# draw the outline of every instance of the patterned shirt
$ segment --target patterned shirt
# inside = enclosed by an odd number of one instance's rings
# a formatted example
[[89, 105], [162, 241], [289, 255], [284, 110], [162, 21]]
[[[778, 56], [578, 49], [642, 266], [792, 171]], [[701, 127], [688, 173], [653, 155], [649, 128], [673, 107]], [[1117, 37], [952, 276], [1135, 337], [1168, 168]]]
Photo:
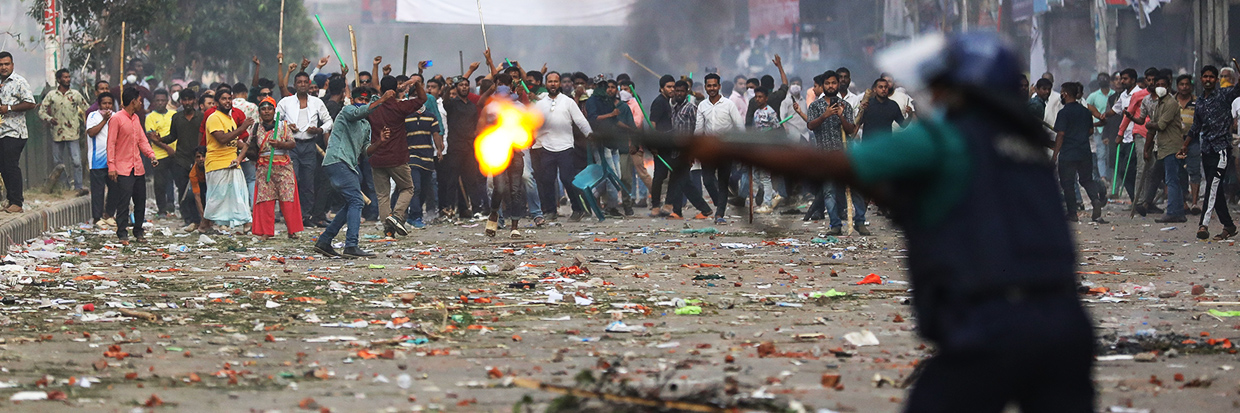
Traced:
[[775, 129], [779, 123], [778, 114], [768, 105], [755, 110], [753, 117], [753, 125], [756, 130], [765, 131]]
[[1193, 123], [1188, 135], [1194, 142], [1199, 140], [1202, 144], [1201, 149], [1203, 153], [1220, 153], [1230, 147], [1230, 128], [1233, 122], [1233, 118], [1230, 112], [1231, 102], [1240, 96], [1240, 87], [1230, 87], [1217, 89], [1206, 96], [1198, 98]]
[[[0, 105], [14, 106], [25, 102], [36, 103], [26, 78], [14, 73], [6, 79], [0, 80]], [[0, 117], [0, 138], [10, 137], [20, 139], [28, 139], [29, 136], [24, 112], [9, 111]]]
[[[832, 115], [823, 121], [818, 128], [812, 129], [814, 136], [814, 143], [818, 148], [828, 150], [844, 150], [843, 139], [842, 118], [837, 115]], [[822, 116], [830, 105], [838, 104], [843, 106], [843, 116], [849, 119], [854, 118], [853, 108], [844, 100], [835, 95], [828, 98], [824, 95], [811, 103], [806, 114], [812, 120]]]
[[672, 131], [677, 134], [691, 134], [695, 132], [696, 128], [697, 106], [692, 104], [687, 99], [679, 104], [673, 105], [672, 112]]
[[434, 169], [434, 163], [435, 151], [433, 139], [433, 133], [437, 133], [440, 129], [441, 124], [433, 113], [424, 106], [422, 109], [409, 115], [405, 119], [406, 145], [408, 152], [408, 163], [411, 168], [419, 168], [423, 170], [430, 171]]
[[78, 91], [70, 89], [66, 92], [62, 92], [58, 89], [54, 89], [48, 92], [38, 109], [39, 118], [49, 125], [55, 119], [56, 125], [51, 127], [53, 135], [52, 137], [55, 142], [75, 141], [80, 138], [79, 129], [82, 122], [82, 116], [87, 107], [86, 100]]

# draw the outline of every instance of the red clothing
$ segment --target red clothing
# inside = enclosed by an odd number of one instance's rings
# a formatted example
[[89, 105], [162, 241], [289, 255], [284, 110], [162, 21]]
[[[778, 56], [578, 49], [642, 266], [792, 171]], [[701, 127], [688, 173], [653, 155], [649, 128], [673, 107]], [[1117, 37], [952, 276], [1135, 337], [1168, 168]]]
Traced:
[[[200, 137], [199, 146], [207, 146], [205, 126], [206, 121], [212, 114], [216, 112], [217, 108], [211, 108], [204, 112], [203, 120], [200, 125]], [[233, 107], [231, 113], [231, 115], [235, 123], [239, 126], [248, 118], [245, 115], [240, 109]], [[249, 136], [248, 132], [241, 132], [243, 133], [236, 138], [240, 141], [245, 141]]]
[[[275, 236], [275, 207], [277, 201], [271, 200], [263, 202], [255, 203], [253, 210], [253, 222], [252, 231], [254, 235], [267, 236]], [[299, 194], [294, 191], [294, 200], [286, 202], [279, 202], [280, 208], [289, 233], [295, 234], [304, 231], [300, 206]]]
[[108, 140], [107, 144], [108, 170], [123, 176], [131, 176], [146, 175], [140, 154], [152, 159], [156, 158], [151, 148], [138, 115], [123, 110], [114, 113], [108, 122]]
[[389, 129], [390, 137], [368, 158], [373, 168], [388, 168], [408, 164], [409, 154], [406, 137], [406, 118], [423, 107], [426, 99], [422, 96], [406, 100], [389, 100], [372, 110], [368, 118], [371, 128], [371, 142], [376, 143], [380, 141], [384, 129]]
[[[1128, 112], [1134, 117], [1139, 117], [1141, 104], [1144, 99], [1150, 95], [1149, 88], [1146, 88], [1134, 93], [1131, 98], [1129, 107], [1124, 110]], [[1141, 125], [1133, 124], [1133, 134], [1148, 137], [1145, 125]], [[1124, 117], [1121, 122], [1119, 131], [1121, 136], [1126, 131], [1130, 120], [1126, 117]]]

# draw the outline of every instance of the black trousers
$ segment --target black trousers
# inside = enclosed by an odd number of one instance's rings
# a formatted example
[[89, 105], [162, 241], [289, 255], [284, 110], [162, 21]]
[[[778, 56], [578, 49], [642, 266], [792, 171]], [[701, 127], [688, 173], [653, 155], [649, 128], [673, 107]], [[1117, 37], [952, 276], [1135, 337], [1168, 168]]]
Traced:
[[711, 181], [708, 177], [715, 176], [716, 192], [710, 193], [716, 209], [715, 214], [715, 218], [721, 218], [726, 216], [726, 211], [730, 190], [731, 176], [733, 168], [731, 162], [709, 166], [703, 165], [702, 171], [704, 181], [707, 186], [711, 185]]
[[1058, 166], [1059, 179], [1065, 203], [1067, 214], [1074, 217], [1077, 211], [1076, 198], [1077, 192], [1074, 183], [1078, 182], [1088, 195], [1092, 205], [1100, 205], [1105, 197], [1103, 190], [1098, 182], [1093, 180], [1092, 173], [1094, 166], [1092, 160], [1067, 161], [1060, 160]]
[[128, 240], [128, 228], [130, 224], [130, 206], [131, 200], [133, 205], [133, 235], [138, 238], [142, 238], [144, 233], [143, 224], [145, 220], [146, 199], [147, 199], [145, 175], [138, 175], [124, 176], [117, 176], [114, 186], [116, 190], [117, 232], [118, 239]]
[[1202, 164], [1204, 169], [1206, 181], [1203, 195], [1205, 202], [1199, 225], [1208, 227], [1212, 213], [1217, 214], [1219, 222], [1227, 229], [1234, 229], [1235, 225], [1231, 218], [1225, 196], [1222, 192], [1224, 180], [1232, 174], [1234, 169], [1230, 146], [1221, 152], [1210, 152], [1203, 149], [1202, 154]]
[[486, 193], [486, 182], [479, 169], [476, 158], [471, 150], [450, 150], [445, 156], [444, 169], [439, 171], [446, 185], [441, 185], [445, 197], [440, 200], [441, 208], [445, 208], [450, 205], [456, 205], [458, 215], [463, 218], [468, 217], [471, 212], [489, 214], [488, 203]]
[[668, 203], [672, 205], [673, 212], [684, 218], [683, 208], [686, 199], [704, 215], [710, 216], [713, 210], [703, 198], [702, 194], [701, 171], [689, 171], [690, 163], [677, 162], [676, 165], [684, 165], [680, 170], [674, 170], [669, 173], [667, 197]]
[[[315, 207], [320, 200], [316, 195], [316, 188], [328, 188], [332, 186], [323, 179], [316, 179], [318, 170], [321, 169], [322, 159], [318, 152], [318, 147], [313, 139], [298, 140], [294, 149], [288, 152], [293, 164], [295, 178], [297, 183], [303, 217], [303, 221], [308, 224], [313, 212], [322, 212], [326, 210], [316, 210]], [[326, 215], [318, 215], [321, 217]]]
[[[655, 153], [654, 171], [650, 191], [652, 208], [659, 208], [665, 203], [663, 196], [665, 188], [669, 189], [666, 192], [670, 194], [669, 176], [671, 173], [663, 161], [671, 162], [666, 155]], [[671, 204], [670, 200], [666, 202]]]
[[558, 210], [558, 197], [559, 193], [556, 183], [557, 178], [567, 194], [572, 212], [586, 212], [577, 188], [572, 185], [572, 181], [583, 168], [578, 168], [576, 151], [572, 149], [556, 152], [549, 151], [545, 149], [533, 149], [539, 153], [540, 162], [534, 170], [541, 208], [544, 215], [556, 214]]
[[190, 170], [175, 162], [171, 162], [168, 169], [171, 179], [175, 185], [173, 196], [180, 204], [179, 209], [181, 213], [181, 217], [185, 225], [195, 224], [200, 223], [202, 218], [198, 212], [197, 205], [194, 201], [193, 189], [190, 187], [189, 178]]
[[1090, 322], [1074, 293], [1061, 296], [1031, 298], [1015, 302], [999, 299], [975, 305], [942, 319], [952, 319], [954, 332], [947, 332], [939, 344], [939, 352], [927, 361], [924, 369], [910, 393], [905, 413], [955, 412], [1000, 413], [1011, 401], [1018, 405], [1022, 413], [1094, 413], [1094, 390], [1091, 378], [1094, 342]]
[[144, 156], [142, 158], [147, 175], [153, 180], [153, 189], [158, 213], [172, 213], [175, 207], [175, 203], [173, 182], [170, 176], [170, 169], [175, 162], [170, 158], [166, 157], [160, 160], [159, 166], [152, 166], [149, 159]]
[[105, 168], [90, 170], [90, 184], [92, 215], [92, 223], [96, 222], [104, 217], [111, 217], [115, 215], [116, 208], [114, 183], [108, 177], [108, 170]]
[[9, 137], [0, 138], [0, 174], [2, 177], [6, 192], [6, 197], [10, 204], [20, 206], [24, 204], [22, 172], [20, 168], [20, 157], [28, 140]]

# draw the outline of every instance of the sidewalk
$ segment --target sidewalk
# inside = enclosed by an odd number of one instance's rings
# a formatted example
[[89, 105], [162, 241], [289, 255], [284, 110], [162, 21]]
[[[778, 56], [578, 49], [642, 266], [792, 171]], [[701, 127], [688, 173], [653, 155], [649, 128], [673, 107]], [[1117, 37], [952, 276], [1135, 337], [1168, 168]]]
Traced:
[[86, 222], [91, 218], [90, 195], [75, 197], [73, 191], [66, 190], [55, 194], [49, 194], [38, 191], [30, 191], [25, 194], [24, 212], [16, 214], [0, 212], [0, 245], [9, 246], [38, 236], [44, 232], [65, 226]]

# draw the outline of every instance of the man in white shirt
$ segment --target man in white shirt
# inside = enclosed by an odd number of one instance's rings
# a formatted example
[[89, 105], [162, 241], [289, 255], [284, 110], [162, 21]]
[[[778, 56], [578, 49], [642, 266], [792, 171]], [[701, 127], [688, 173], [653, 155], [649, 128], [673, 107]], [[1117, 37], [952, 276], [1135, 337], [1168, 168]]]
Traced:
[[309, 94], [311, 80], [309, 75], [302, 71], [294, 76], [294, 85], [297, 93], [281, 99], [277, 105], [277, 115], [288, 123], [296, 143], [295, 148], [288, 152], [294, 166], [294, 174], [297, 178], [303, 217], [303, 224], [307, 226], [311, 225], [310, 214], [315, 198], [316, 189], [314, 184], [317, 171], [321, 165], [318, 146], [314, 139], [319, 136], [329, 136], [333, 121], [326, 107], [318, 97]]
[[580, 170], [575, 166], [574, 153], [573, 125], [576, 125], [584, 134], [589, 135], [593, 132], [585, 116], [574, 99], [560, 92], [561, 74], [553, 71], [545, 75], [545, 82], [549, 95], [535, 103], [534, 107], [543, 114], [544, 123], [537, 132], [531, 150], [531, 158], [537, 160], [538, 164], [534, 172], [544, 216], [553, 222], [557, 217], [558, 195], [555, 180], [557, 176], [567, 193], [572, 211], [570, 221], [575, 222], [580, 221], [586, 214], [584, 207], [576, 195], [576, 188], [572, 186], [572, 181]]
[[738, 75], [734, 80], [734, 84], [728, 99], [731, 100], [741, 113], [747, 113], [748, 99], [747, 92], [758, 86], [756, 85], [750, 87], [745, 76]]
[[[697, 122], [697, 133], [716, 135], [736, 131], [743, 131], [745, 127], [741, 113], [730, 99], [724, 99], [720, 93], [721, 86], [719, 74], [711, 73], [705, 77], [704, 89], [707, 93], [708, 98], [698, 103]], [[703, 166], [703, 176], [705, 180], [711, 181], [710, 177], [714, 177], [717, 181], [718, 192], [719, 196], [713, 200], [716, 208], [715, 213], [715, 224], [725, 224], [725, 220], [732, 168], [731, 163]], [[709, 181], [704, 185], [712, 185]]]
[[[1127, 165], [1121, 165], [1118, 169], [1125, 175], [1115, 179], [1124, 179], [1123, 186], [1128, 190], [1130, 198], [1135, 197], [1135, 185], [1138, 166], [1138, 159], [1142, 156], [1128, 156], [1122, 154], [1131, 153], [1134, 149], [1134, 123], [1129, 122], [1126, 128], [1119, 133], [1123, 136], [1117, 139], [1117, 150], [1121, 158], [1127, 157]], [[1107, 112], [1104, 117], [1115, 116], [1120, 116], [1130, 105], [1133, 95], [1143, 89], [1136, 86], [1137, 71], [1128, 67], [1119, 74], [1121, 91], [1120, 96], [1115, 103]]]

